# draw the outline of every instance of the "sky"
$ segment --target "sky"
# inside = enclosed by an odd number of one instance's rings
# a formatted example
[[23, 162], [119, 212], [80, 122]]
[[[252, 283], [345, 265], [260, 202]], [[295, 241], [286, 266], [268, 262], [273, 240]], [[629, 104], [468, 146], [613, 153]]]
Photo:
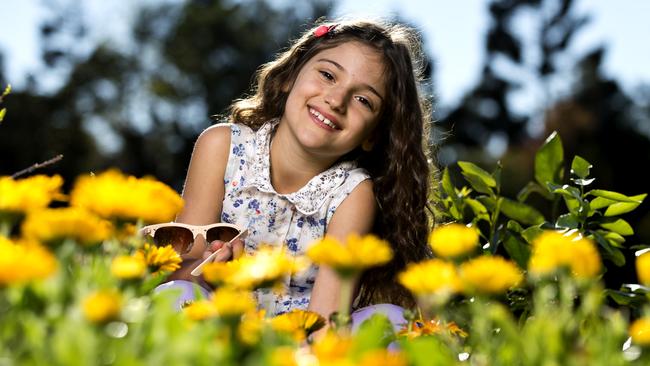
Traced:
[[[363, 15], [388, 17], [395, 13], [422, 31], [427, 53], [434, 56], [436, 99], [438, 104], [447, 105], [455, 103], [478, 81], [482, 61], [484, 56], [483, 43], [485, 32], [489, 25], [487, 13], [488, 0], [376, 0], [370, 1], [340, 0], [334, 14], [345, 16]], [[606, 44], [608, 51], [604, 64], [606, 74], [622, 82], [625, 89], [631, 90], [642, 83], [650, 83], [650, 47], [647, 38], [650, 34], [650, 23], [646, 20], [650, 11], [650, 0], [577, 0], [577, 12], [590, 14], [593, 20], [579, 33], [570, 52], [577, 57], [599, 45]], [[38, 24], [47, 13], [42, 0], [0, 0], [0, 49], [5, 56], [5, 74], [16, 89], [23, 86], [26, 73], [44, 69], [39, 56]], [[129, 38], [124, 36], [128, 30], [128, 20], [133, 14], [128, 1], [85, 0], [81, 2], [83, 11], [91, 20], [90, 39], [99, 40], [110, 38], [114, 41]], [[515, 102], [524, 108], [529, 108], [537, 96], [532, 90], [522, 93]]]

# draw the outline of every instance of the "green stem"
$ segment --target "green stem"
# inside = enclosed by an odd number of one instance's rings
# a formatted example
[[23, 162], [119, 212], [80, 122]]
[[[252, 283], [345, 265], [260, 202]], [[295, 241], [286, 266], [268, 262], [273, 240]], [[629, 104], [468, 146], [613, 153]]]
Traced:
[[338, 322], [337, 326], [346, 326], [349, 322], [349, 311], [350, 307], [353, 288], [353, 280], [346, 278], [342, 278], [341, 283], [339, 304], [338, 317]]

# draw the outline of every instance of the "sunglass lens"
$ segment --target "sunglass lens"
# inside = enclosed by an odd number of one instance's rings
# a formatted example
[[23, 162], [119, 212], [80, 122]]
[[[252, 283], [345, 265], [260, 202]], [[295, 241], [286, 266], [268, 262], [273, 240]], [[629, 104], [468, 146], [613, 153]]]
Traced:
[[163, 227], [156, 230], [154, 236], [154, 243], [158, 246], [163, 246], [172, 245], [175, 251], [181, 254], [185, 253], [190, 249], [194, 239], [192, 233], [189, 229], [181, 227], [169, 226], [171, 227]]
[[227, 227], [213, 227], [207, 231], [206, 238], [208, 242], [213, 242], [211, 241], [218, 240], [227, 242], [233, 239], [237, 235], [239, 234], [239, 230], [233, 228]]

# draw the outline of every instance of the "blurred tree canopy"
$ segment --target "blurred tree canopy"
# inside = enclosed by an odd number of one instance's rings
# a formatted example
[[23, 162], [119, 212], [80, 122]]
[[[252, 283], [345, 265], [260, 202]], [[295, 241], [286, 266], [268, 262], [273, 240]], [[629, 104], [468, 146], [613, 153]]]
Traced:
[[58, 91], [45, 95], [38, 92], [38, 77], [34, 77], [26, 90], [14, 92], [5, 102], [9, 114], [0, 131], [1, 174], [12, 174], [33, 164], [63, 153], [65, 159], [42, 172], [62, 174], [69, 182], [79, 174], [100, 170], [113, 166], [135, 175], [150, 174], [180, 190], [194, 142], [198, 134], [211, 123], [209, 116], [224, 112], [230, 102], [247, 92], [257, 66], [272, 59], [275, 53], [288, 44], [288, 40], [318, 17], [327, 15], [333, 4], [326, 0], [316, 0], [293, 6], [272, 6], [262, 0], [240, 1], [196, 1], [149, 3], [138, 10], [127, 46], [108, 43], [97, 44], [87, 56], [80, 56], [74, 46], [84, 41], [86, 26], [74, 2], [56, 4], [56, 16], [45, 21], [41, 28], [44, 61], [54, 73], [67, 71], [67, 79]]
[[[196, 136], [211, 123], [209, 116], [222, 113], [232, 100], [246, 93], [257, 67], [267, 61], [316, 18], [329, 15], [334, 1], [318, 0], [281, 5], [260, 0], [191, 0], [182, 2], [148, 2], [138, 10], [129, 37], [119, 44], [107, 42], [91, 45], [90, 51], [80, 54], [76, 47], [85, 41], [88, 27], [73, 1], [55, 3], [55, 16], [42, 23], [43, 59], [52, 74], [66, 75], [62, 87], [51, 93], [39, 93], [39, 79], [50, 75], [34, 75], [25, 90], [14, 90], [2, 105], [9, 111], [0, 128], [0, 174], [10, 174], [63, 153], [64, 159], [40, 172], [62, 174], [69, 183], [76, 175], [113, 166], [135, 175], [150, 174], [180, 190]], [[616, 81], [602, 74], [602, 61], [607, 48], [595, 49], [566, 66], [572, 41], [589, 23], [589, 15], [578, 14], [572, 0], [492, 0], [489, 5], [490, 25], [485, 37], [485, 55], [480, 79], [457, 105], [438, 107], [436, 129], [443, 136], [439, 159], [444, 166], [458, 160], [474, 161], [489, 170], [502, 161], [504, 187], [512, 196], [532, 178], [533, 154], [551, 130], [560, 131], [567, 156], [579, 155], [593, 163], [597, 186], [631, 195], [646, 192], [648, 184], [636, 173], [650, 164], [650, 86], [642, 86], [631, 96]], [[647, 201], [630, 221], [639, 232], [628, 242], [650, 244], [650, 218]], [[523, 110], [515, 105], [523, 90], [533, 91], [534, 101]], [[6, 83], [0, 56], [0, 82]]]

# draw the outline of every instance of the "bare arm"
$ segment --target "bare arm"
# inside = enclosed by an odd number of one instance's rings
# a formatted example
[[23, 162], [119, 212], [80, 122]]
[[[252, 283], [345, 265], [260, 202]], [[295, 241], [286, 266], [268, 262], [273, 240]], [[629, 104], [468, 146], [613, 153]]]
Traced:
[[[352, 233], [363, 235], [371, 231], [376, 210], [372, 181], [366, 180], [359, 184], [339, 206], [330, 221], [326, 234], [334, 237], [344, 242], [348, 235]], [[340, 282], [335, 272], [329, 267], [321, 266], [316, 277], [310, 300], [309, 310], [317, 312], [328, 319], [331, 313], [338, 310], [340, 298]]]
[[[229, 127], [216, 125], [207, 129], [200, 135], [195, 144], [190, 162], [182, 195], [185, 205], [176, 219], [177, 222], [198, 225], [204, 225], [220, 221], [224, 192], [224, 177], [229, 155], [231, 131]], [[207, 248], [204, 240], [199, 236], [191, 251], [183, 257], [184, 261], [180, 269], [170, 275], [169, 280], [180, 279], [192, 279], [189, 273], [202, 259]]]

